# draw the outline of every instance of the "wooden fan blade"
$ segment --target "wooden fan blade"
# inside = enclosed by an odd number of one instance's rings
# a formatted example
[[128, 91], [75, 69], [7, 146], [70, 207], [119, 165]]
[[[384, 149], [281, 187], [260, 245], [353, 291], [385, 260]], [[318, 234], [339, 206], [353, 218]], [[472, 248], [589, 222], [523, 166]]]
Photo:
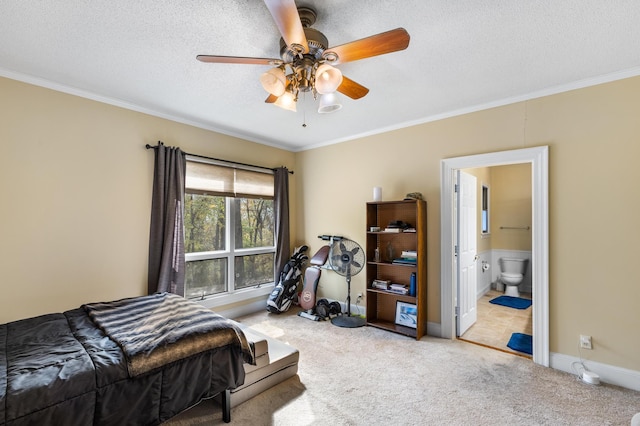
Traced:
[[[330, 48], [322, 56], [333, 65], [362, 59], [406, 49], [409, 44], [410, 37], [407, 31], [402, 27], [345, 44]], [[331, 61], [331, 55], [337, 55], [337, 61]]]
[[284, 40], [288, 47], [295, 45], [301, 46], [303, 53], [309, 53], [308, 44], [296, 5], [294, 0], [264, 0], [266, 5], [270, 12]]
[[225, 56], [211, 55], [197, 55], [197, 60], [208, 63], [217, 63], [240, 64], [244, 64], [267, 65], [277, 66], [281, 65], [283, 61], [279, 59], [264, 58], [246, 57]]
[[337, 89], [337, 91], [355, 100], [364, 97], [369, 91], [369, 89], [359, 84], [343, 75], [343, 80], [341, 84]]

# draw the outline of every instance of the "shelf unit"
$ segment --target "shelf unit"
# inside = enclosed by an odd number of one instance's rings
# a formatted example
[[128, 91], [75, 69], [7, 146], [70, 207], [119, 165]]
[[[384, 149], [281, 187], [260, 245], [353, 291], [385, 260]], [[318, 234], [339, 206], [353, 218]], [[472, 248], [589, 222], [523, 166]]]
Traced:
[[[367, 230], [366, 249], [367, 261], [366, 272], [367, 276], [366, 319], [367, 325], [402, 334], [419, 339], [426, 334], [427, 308], [426, 202], [422, 200], [368, 202], [366, 206], [366, 218]], [[416, 296], [403, 295], [372, 288], [373, 280], [385, 280], [409, 286], [411, 272], [416, 272]], [[416, 305], [417, 315], [416, 328], [395, 324], [396, 305], [398, 301]], [[417, 260], [415, 265], [393, 264], [392, 260], [399, 257], [404, 250], [417, 250]], [[391, 221], [402, 221], [412, 225], [417, 232], [383, 232]], [[375, 262], [375, 248], [379, 248], [380, 260]], [[379, 227], [381, 232], [371, 232], [371, 227]], [[393, 249], [393, 253], [389, 253], [389, 244]]]

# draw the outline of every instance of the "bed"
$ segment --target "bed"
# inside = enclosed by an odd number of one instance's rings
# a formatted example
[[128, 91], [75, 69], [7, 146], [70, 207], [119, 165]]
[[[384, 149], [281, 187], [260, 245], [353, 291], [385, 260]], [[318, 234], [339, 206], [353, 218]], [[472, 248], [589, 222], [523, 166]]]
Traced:
[[221, 394], [224, 421], [230, 422], [230, 391], [242, 385], [245, 379], [244, 363], [255, 364], [253, 349], [236, 323], [179, 296], [165, 293], [104, 303], [89, 304], [61, 313], [54, 313], [0, 325], [0, 426], [34, 425], [156, 425], [165, 421], [202, 400]]

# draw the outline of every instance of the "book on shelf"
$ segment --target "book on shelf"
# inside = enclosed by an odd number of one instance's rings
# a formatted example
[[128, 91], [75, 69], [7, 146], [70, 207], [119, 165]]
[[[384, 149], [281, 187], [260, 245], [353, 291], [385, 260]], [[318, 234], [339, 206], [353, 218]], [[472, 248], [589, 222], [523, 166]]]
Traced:
[[399, 290], [406, 289], [407, 287], [406, 285], [397, 283], [391, 283], [389, 286], [390, 289], [394, 289]]
[[415, 233], [417, 232], [415, 228], [407, 228], [402, 231], [405, 233]]
[[395, 294], [406, 295], [408, 294], [409, 290], [405, 287], [403, 288], [389, 288], [387, 291]]
[[413, 259], [417, 258], [417, 251], [415, 250], [403, 250], [401, 253], [401, 258], [408, 258], [406, 259], [415, 258]]
[[372, 283], [372, 288], [374, 288], [383, 290], [387, 290], [389, 286], [390, 282], [391, 281], [386, 280], [382, 280], [374, 279]]
[[409, 265], [416, 265], [417, 263], [417, 259], [415, 258], [397, 258], [392, 260], [392, 264]]
[[388, 227], [384, 229], [384, 232], [391, 233], [398, 233], [402, 232], [402, 229], [400, 228], [388, 228]]

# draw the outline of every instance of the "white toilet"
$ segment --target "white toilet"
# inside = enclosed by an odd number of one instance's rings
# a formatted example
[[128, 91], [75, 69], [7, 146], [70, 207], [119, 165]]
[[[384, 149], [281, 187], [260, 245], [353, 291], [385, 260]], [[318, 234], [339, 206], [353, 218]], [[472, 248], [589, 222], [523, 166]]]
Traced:
[[499, 279], [501, 283], [505, 286], [505, 295], [508, 296], [519, 297], [518, 285], [522, 282], [528, 265], [528, 259], [523, 259], [503, 257], [504, 258], [500, 258], [500, 265], [501, 271]]

